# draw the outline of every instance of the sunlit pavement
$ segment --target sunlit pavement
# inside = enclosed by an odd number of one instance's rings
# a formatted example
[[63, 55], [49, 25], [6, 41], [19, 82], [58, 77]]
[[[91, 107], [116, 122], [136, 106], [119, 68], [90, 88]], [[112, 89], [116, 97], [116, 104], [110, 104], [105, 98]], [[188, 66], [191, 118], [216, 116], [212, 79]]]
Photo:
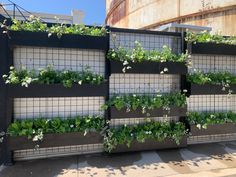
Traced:
[[164, 176], [173, 177], [236, 177], [236, 141], [232, 142], [219, 143], [200, 145], [194, 145], [187, 148], [176, 150], [154, 151], [135, 153], [127, 153], [112, 155], [97, 155], [77, 156], [52, 159], [28, 161], [26, 162], [17, 162], [14, 166], [8, 167], [1, 167], [0, 177], [52, 177], [56, 176], [65, 177], [111, 177], [115, 176], [144, 177], [166, 177]]

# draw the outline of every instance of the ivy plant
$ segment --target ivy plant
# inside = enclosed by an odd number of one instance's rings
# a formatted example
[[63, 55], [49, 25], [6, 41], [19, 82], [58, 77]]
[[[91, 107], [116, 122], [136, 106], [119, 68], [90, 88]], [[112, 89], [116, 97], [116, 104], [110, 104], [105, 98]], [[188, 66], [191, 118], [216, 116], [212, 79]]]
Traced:
[[108, 51], [107, 58], [111, 60], [121, 61], [123, 63], [124, 69], [123, 67], [123, 72], [124, 72], [132, 67], [129, 65], [132, 63], [148, 61], [159, 62], [169, 62], [167, 61], [176, 62], [186, 62], [186, 61], [188, 57], [188, 53], [184, 54], [177, 54], [173, 53], [171, 49], [169, 47], [165, 46], [164, 45], [162, 51], [154, 50], [149, 51], [144, 49], [141, 44], [137, 41], [135, 41], [135, 47], [132, 49], [126, 49], [122, 47], [121, 46], [117, 48], [111, 49]]
[[143, 95], [130, 94], [132, 95], [115, 96], [113, 97], [103, 105], [103, 108], [106, 109], [109, 107], [113, 106], [118, 110], [122, 110], [120, 109], [125, 108], [127, 112], [134, 111], [138, 109], [136, 108], [141, 108], [143, 114], [147, 113], [148, 116], [148, 110], [152, 110], [156, 108], [162, 108], [168, 110], [170, 109], [170, 106], [184, 107], [186, 104], [186, 96], [183, 94], [176, 92], [178, 93], [172, 92], [174, 93], [170, 93], [163, 95], [157, 95], [153, 96]]
[[190, 43], [195, 43], [193, 44], [200, 43], [210, 43], [223, 44], [236, 45], [236, 38], [235, 36], [229, 37], [225, 37], [220, 34], [212, 34], [206, 31], [203, 31], [199, 33], [189, 32], [189, 30], [186, 34], [185, 40]]
[[177, 122], [176, 123], [172, 122], [162, 122], [152, 121], [150, 120], [143, 124], [139, 124], [130, 126], [124, 125], [118, 128], [113, 128], [109, 129], [105, 137], [104, 138], [104, 145], [106, 152], [110, 152], [114, 149], [119, 145], [125, 145], [130, 148], [132, 142], [135, 141], [142, 143], [149, 139], [161, 142], [168, 138], [168, 139], [172, 139], [176, 144], [180, 144], [180, 142], [182, 138], [186, 133], [185, 127], [183, 123]]
[[41, 19], [32, 15], [31, 15], [27, 21], [22, 21], [15, 19], [12, 20], [12, 24], [8, 27], [5, 23], [6, 21], [2, 23], [0, 23], [2, 28], [4, 28], [4, 33], [9, 33], [10, 29], [12, 31], [22, 31], [41, 32], [47, 32], [49, 37], [52, 35], [57, 35], [58, 39], [59, 37], [60, 39], [63, 34], [76, 34], [80, 35], [99, 36], [105, 36], [107, 32], [106, 28], [104, 27], [95, 27], [97, 26], [88, 27], [83, 24], [75, 24], [71, 25], [59, 24], [61, 23], [54, 24], [49, 27], [46, 23], [43, 23]]
[[8, 75], [3, 75], [3, 79], [4, 79], [6, 84], [20, 84], [23, 86], [28, 87], [30, 83], [47, 84], [63, 84], [64, 87], [68, 88], [72, 87], [73, 84], [77, 84], [81, 85], [85, 83], [93, 84], [97, 85], [101, 84], [105, 81], [103, 76], [96, 74], [94, 74], [87, 69], [81, 72], [72, 71], [68, 70], [62, 71], [58, 71], [54, 70], [51, 66], [49, 66], [43, 69], [40, 69], [38, 73], [34, 70], [29, 71], [25, 68], [20, 68], [22, 69], [17, 70], [12, 66], [11, 65], [10, 70]]
[[187, 118], [190, 124], [195, 125], [200, 129], [202, 128], [206, 130], [208, 125], [217, 124], [234, 123], [236, 123], [236, 114], [232, 112], [204, 112], [200, 113], [196, 112], [189, 112]]
[[62, 133], [79, 132], [83, 132], [84, 136], [89, 132], [99, 132], [103, 130], [105, 126], [105, 122], [104, 118], [97, 116], [75, 116], [77, 117], [73, 117], [65, 119], [59, 117], [51, 119], [43, 118], [31, 119], [19, 120], [15, 120], [8, 128], [8, 129], [7, 133], [11, 136], [26, 136], [34, 141], [42, 141], [44, 136], [44, 134], [55, 133]]

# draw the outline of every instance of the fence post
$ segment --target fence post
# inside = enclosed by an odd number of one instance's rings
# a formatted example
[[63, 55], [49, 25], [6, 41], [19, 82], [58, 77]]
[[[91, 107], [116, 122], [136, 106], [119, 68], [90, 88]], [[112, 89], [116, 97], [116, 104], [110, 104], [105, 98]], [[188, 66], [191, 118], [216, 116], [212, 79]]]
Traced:
[[[11, 122], [12, 118], [12, 101], [13, 100], [9, 99], [8, 94], [7, 87], [3, 80], [2, 75], [3, 75], [9, 72], [9, 66], [10, 66], [12, 62], [12, 58], [10, 60], [9, 57], [11, 57], [11, 52], [8, 46], [8, 37], [5, 33], [4, 35], [2, 30], [0, 30], [0, 57], [0, 132], [6, 132], [8, 127]], [[1, 143], [0, 144], [0, 164], [4, 163], [6, 165], [11, 165], [12, 163], [12, 154], [10, 150], [9, 149], [7, 136], [4, 136], [3, 142]]]

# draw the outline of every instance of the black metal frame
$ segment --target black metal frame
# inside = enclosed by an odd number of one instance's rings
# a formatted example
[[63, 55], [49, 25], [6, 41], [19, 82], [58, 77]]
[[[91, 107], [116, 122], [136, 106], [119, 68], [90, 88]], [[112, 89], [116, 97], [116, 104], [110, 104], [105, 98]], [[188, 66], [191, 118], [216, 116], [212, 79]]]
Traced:
[[8, 85], [8, 96], [11, 98], [16, 98], [45, 97], [81, 97], [85, 96], [87, 97], [102, 96], [106, 97], [107, 95], [107, 83], [104, 83], [99, 85], [85, 84], [80, 85], [76, 84], [73, 84], [71, 88], [67, 88], [65, 87], [61, 84], [32, 84], [27, 87], [27, 88], [20, 85]]
[[104, 51], [108, 50], [107, 41], [109, 37], [109, 35], [103, 36], [93, 36], [83, 35], [67, 34], [63, 34], [59, 39], [54, 33], [52, 36], [48, 37], [48, 33], [44, 32], [39, 32], [19, 31], [10, 31], [9, 34], [10, 38], [9, 43], [9, 45], [14, 46], [20, 45], [27, 46], [35, 46], [50, 47], [71, 48], [92, 49], [104, 50]]
[[194, 44], [190, 43], [191, 44], [186, 44], [188, 51], [192, 54], [206, 54], [223, 55], [236, 55], [236, 45], [221, 44], [211, 43], [198, 43]]
[[142, 109], [141, 108], [137, 108], [137, 110], [132, 110], [128, 112], [126, 112], [128, 111], [124, 108], [120, 110], [117, 110], [113, 105], [110, 109], [111, 113], [110, 112], [111, 119], [116, 119], [131, 118], [135, 118], [152, 117], [163, 117], [164, 115], [173, 116], [177, 116], [181, 117], [186, 116], [187, 108], [188, 107], [182, 107], [184, 108], [172, 106], [171, 105], [170, 110], [166, 110], [162, 108], [159, 108], [151, 110], [146, 110], [146, 113], [142, 113]]
[[206, 84], [201, 85], [190, 83], [188, 81], [187, 86], [188, 95], [216, 95], [229, 94], [230, 91], [232, 91], [231, 95], [232, 94], [236, 94], [236, 85], [230, 85], [230, 87], [225, 87], [224, 86], [225, 90], [223, 90], [223, 86], [222, 85], [218, 85]]
[[[141, 74], [145, 73], [152, 74], [160, 74], [162, 71], [164, 75], [165, 74], [187, 74], [187, 68], [186, 63], [178, 62], [160, 62], [142, 61], [144, 62], [136, 63], [130, 63], [126, 66], [130, 66], [131, 68], [132, 69], [127, 69], [126, 68], [125, 73], [134, 73]], [[123, 71], [122, 71], [124, 67], [123, 64], [123, 62], [119, 61], [111, 60], [110, 63], [110, 67], [111, 73], [123, 73]], [[166, 68], [169, 70], [164, 72], [164, 69]]]
[[112, 153], [132, 152], [143, 151], [153, 150], [170, 149], [186, 147], [187, 145], [187, 138], [185, 135], [181, 140], [179, 145], [176, 144], [173, 140], [169, 139], [164, 139], [166, 140], [159, 142], [160, 141], [150, 140], [149, 139], [144, 142], [145, 143], [140, 143], [136, 141], [133, 141], [130, 146], [131, 147], [127, 147], [127, 145], [118, 145], [113, 151], [112, 149]]
[[[107, 101], [109, 94], [109, 74], [108, 63], [105, 64], [105, 76], [106, 82], [100, 85], [85, 84], [79, 85], [74, 84], [71, 88], [66, 88], [61, 84], [52, 84], [48, 85], [32, 84], [27, 88], [19, 85], [6, 85], [2, 78], [0, 80], [0, 91], [1, 89], [0, 98], [0, 132], [2, 131], [6, 132], [13, 119], [13, 98], [42, 97], [83, 97], [103, 96]], [[107, 52], [109, 47], [109, 34], [99, 37], [93, 36], [71, 35], [63, 35], [60, 39], [54, 35], [49, 38], [47, 33], [43, 32], [12, 31], [9, 32], [10, 38], [0, 30], [0, 37], [1, 41], [0, 45], [1, 49], [0, 54], [0, 76], [9, 72], [9, 68], [13, 65], [13, 51], [14, 47], [19, 45], [26, 46], [58, 47], [63, 48], [70, 48], [93, 49], [102, 50]], [[5, 137], [3, 143], [0, 143], [0, 151], [2, 155], [0, 157], [0, 164], [11, 165], [13, 164], [12, 146], [14, 141], [16, 146], [22, 147], [26, 146], [34, 148], [32, 140], [29, 140], [25, 137]], [[65, 143], [66, 139], [71, 139], [67, 133], [67, 136], [60, 136], [52, 141], [51, 142], [52, 136], [46, 136], [46, 138], [51, 140], [47, 142], [43, 142], [42, 147], [52, 145], [59, 145], [61, 140], [65, 137]], [[92, 142], [97, 139], [89, 138], [81, 138]], [[73, 145], [73, 142], [68, 144], [64, 143], [60, 144], [64, 145]], [[105, 119], [110, 115], [106, 112], [105, 112]], [[22, 142], [21, 146], [20, 146], [18, 141]], [[77, 134], [76, 137], [82, 137]], [[74, 137], [75, 142], [77, 142]]]
[[236, 133], [236, 124], [234, 123], [226, 123], [224, 124], [217, 124], [209, 125], [208, 124], [207, 129], [199, 129], [195, 126], [197, 125], [192, 125], [190, 126], [191, 136], [198, 136], [211, 135], [228, 134]]
[[68, 146], [76, 145], [95, 144], [101, 144], [103, 141], [103, 137], [98, 133], [100, 132], [91, 132], [87, 133], [84, 137], [84, 132], [74, 132], [72, 133], [59, 133], [49, 134], [45, 134], [42, 141], [35, 142], [25, 136], [13, 137], [9, 137], [9, 146], [11, 151], [15, 150], [34, 149], [38, 144], [39, 148], [53, 147]]
[[[0, 131], [5, 131], [12, 121], [13, 105], [13, 98], [42, 97], [64, 97], [103, 96], [107, 101], [109, 98], [109, 76], [113, 73], [122, 73], [123, 65], [121, 61], [113, 61], [106, 59], [105, 68], [105, 75], [106, 83], [99, 85], [84, 84], [82, 85], [73, 85], [72, 88], [66, 88], [59, 84], [44, 85], [36, 84], [32, 84], [27, 88], [17, 85], [5, 85], [4, 81], [0, 78]], [[62, 35], [60, 40], [55, 34], [49, 38], [47, 33], [41, 32], [26, 32], [10, 31], [10, 39], [0, 31], [0, 49], [0, 76], [9, 72], [9, 68], [13, 63], [13, 48], [18, 45], [69, 48], [94, 49], [102, 50], [107, 52], [109, 48], [109, 33], [105, 36], [101, 37], [74, 35]], [[125, 71], [128, 73], [139, 73], [158, 74], [166, 68], [169, 70], [163, 74], [177, 74], [181, 76], [181, 82], [180, 86], [181, 91], [186, 90], [188, 91], [187, 95], [222, 94], [228, 94], [228, 90], [232, 90], [236, 94], [236, 85], [232, 85], [223, 92], [221, 85], [213, 85], [207, 84], [203, 85], [191, 84], [186, 81], [187, 68], [185, 63], [166, 62], [162, 63], [145, 61], [141, 63], [131, 63], [131, 69]], [[179, 116], [180, 120], [186, 116], [187, 108], [183, 108], [171, 107], [170, 111], [166, 111], [161, 108], [153, 110], [147, 110], [147, 115], [142, 113], [140, 109], [128, 112], [124, 109], [118, 110], [111, 106], [105, 113], [105, 120], [116, 119], [154, 117], [162, 117], [163, 115], [174, 116]], [[84, 138], [81, 133], [67, 133], [63, 134], [53, 134], [45, 135], [44, 141], [39, 144], [40, 147], [50, 147], [70, 145], [79, 145], [84, 142], [84, 144], [97, 143], [102, 143], [101, 137], [98, 133], [93, 137], [88, 135], [88, 138]], [[148, 140], [144, 143], [133, 142], [130, 149], [124, 145], [120, 145], [113, 151], [114, 153], [121, 152], [152, 150], [185, 147], [187, 143], [186, 137], [183, 138], [180, 145], [176, 145], [173, 141], [168, 139], [162, 142], [157, 142], [152, 140]], [[0, 157], [0, 165], [2, 161], [7, 165], [12, 164], [12, 150], [29, 148], [33, 148], [36, 144], [25, 137], [10, 137], [4, 139], [4, 142], [0, 144], [0, 153], [4, 155]], [[203, 43], [199, 43], [188, 46], [190, 53], [195, 54], [233, 55], [236, 55], [236, 46], [223, 44]], [[213, 135], [229, 133], [236, 133], [236, 124], [226, 123], [228, 124], [209, 125], [207, 129], [203, 129], [199, 130], [195, 125], [186, 125], [186, 130], [188, 128], [193, 136], [209, 135]], [[161, 32], [141, 30], [136, 30], [111, 28], [111, 31], [117, 32], [138, 33], [177, 36], [182, 36], [182, 52], [185, 51], [187, 45], [184, 41], [184, 34], [178, 33]]]

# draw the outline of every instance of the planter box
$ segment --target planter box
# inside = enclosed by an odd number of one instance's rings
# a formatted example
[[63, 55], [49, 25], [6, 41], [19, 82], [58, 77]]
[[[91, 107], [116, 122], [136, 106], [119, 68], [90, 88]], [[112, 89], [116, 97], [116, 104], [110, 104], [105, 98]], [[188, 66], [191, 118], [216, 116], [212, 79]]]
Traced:
[[30, 149], [34, 149], [36, 145], [39, 145], [39, 148], [53, 147], [66, 146], [77, 145], [94, 144], [98, 144], [103, 142], [103, 140], [102, 136], [98, 133], [91, 132], [84, 136], [84, 134], [79, 132], [74, 132], [76, 133], [72, 133], [52, 134], [45, 134], [44, 137], [43, 141], [39, 142], [33, 142], [32, 139], [28, 139], [28, 138], [23, 136], [21, 137], [9, 137], [9, 142], [8, 140], [10, 150], [17, 150]]
[[[145, 62], [137, 63], [130, 63], [131, 69], [126, 70], [125, 74], [126, 73], [145, 74], [145, 73], [152, 74], [161, 74], [159, 73], [165, 69], [163, 68], [167, 68], [169, 70], [164, 74], [186, 74], [187, 72], [187, 68], [185, 64], [186, 63], [176, 62], [165, 62], [161, 63], [161, 62], [143, 61]], [[113, 73], [123, 73], [122, 69], [124, 68], [123, 63], [124, 62], [111, 60], [110, 63], [110, 72]]]
[[179, 148], [186, 147], [187, 145], [187, 139], [185, 135], [178, 146], [173, 140], [169, 139], [163, 140], [165, 141], [160, 142], [153, 140], [147, 140], [143, 143], [140, 143], [136, 141], [132, 142], [130, 147], [128, 147], [125, 145], [119, 145], [111, 152], [113, 153], [130, 152], [142, 151], [155, 150], [168, 149]]
[[74, 85], [70, 88], [66, 88], [61, 84], [32, 84], [28, 86], [30, 87], [26, 87], [19, 85], [8, 85], [8, 96], [12, 98], [36, 97], [76, 97], [97, 96], [106, 96], [108, 91], [108, 87], [107, 83], [104, 83], [99, 85], [85, 84], [80, 85], [78, 84], [72, 84]]
[[185, 107], [181, 108], [172, 106], [170, 107], [170, 111], [164, 110], [162, 109], [164, 108], [159, 108], [152, 110], [147, 110], [147, 113], [146, 112], [144, 115], [142, 112], [141, 108], [136, 108], [138, 109], [134, 111], [132, 110], [129, 112], [127, 112], [125, 108], [121, 109], [122, 110], [117, 110], [113, 105], [110, 109], [110, 113], [111, 119], [115, 119], [132, 118], [138, 118], [147, 117], [147, 116], [147, 114], [148, 113], [151, 114], [148, 117], [162, 117], [163, 115], [174, 116], [178, 116], [183, 117], [181, 116], [186, 116], [187, 108], [188, 107]]
[[227, 123], [223, 124], [215, 124], [207, 126], [207, 129], [199, 129], [195, 126], [197, 125], [191, 125], [190, 128], [191, 136], [198, 136], [211, 135], [228, 134], [236, 133], [236, 124], [230, 123]]
[[12, 46], [22, 45], [23, 46], [29, 46], [48, 47], [69, 48], [73, 48], [92, 49], [107, 50], [108, 48], [108, 43], [109, 39], [108, 35], [106, 36], [89, 36], [83, 35], [67, 34], [63, 34], [61, 38], [60, 39], [55, 35], [50, 36], [52, 37], [48, 37], [48, 33], [44, 32], [37, 32], [17, 31], [10, 31], [10, 37], [9, 44]]
[[236, 45], [219, 44], [213, 43], [197, 43], [195, 44], [190, 44], [188, 47], [189, 52], [192, 54], [205, 54], [222, 55], [236, 55]]
[[224, 91], [222, 90], [223, 86], [222, 85], [218, 85], [206, 84], [201, 85], [190, 83], [188, 81], [187, 86], [188, 94], [191, 95], [211, 95], [228, 94], [230, 89], [231, 90], [233, 91], [232, 94], [236, 94], [236, 85], [232, 85]]

